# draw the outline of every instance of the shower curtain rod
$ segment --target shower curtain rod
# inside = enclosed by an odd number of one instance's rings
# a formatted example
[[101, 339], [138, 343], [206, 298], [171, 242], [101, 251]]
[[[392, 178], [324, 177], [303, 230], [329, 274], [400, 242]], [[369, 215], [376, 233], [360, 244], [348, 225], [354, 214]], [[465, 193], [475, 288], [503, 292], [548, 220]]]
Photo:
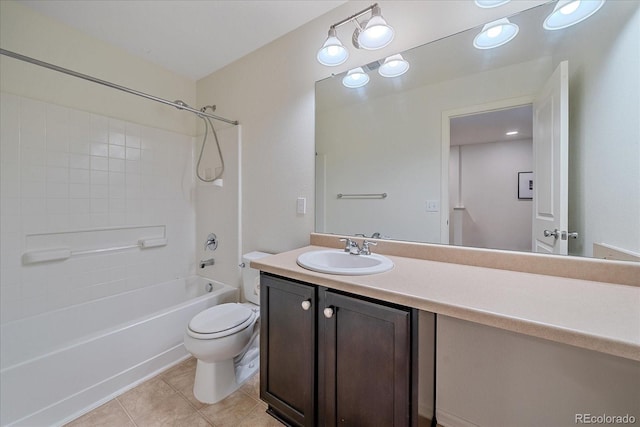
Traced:
[[158, 102], [183, 110], [187, 110], [200, 116], [204, 116], [234, 125], [239, 125], [238, 121], [228, 119], [201, 111], [194, 108], [151, 95], [103, 80], [49, 63], [42, 61], [33, 58], [0, 48], [0, 54], [56, 71], [86, 80], [112, 88], [132, 94]]

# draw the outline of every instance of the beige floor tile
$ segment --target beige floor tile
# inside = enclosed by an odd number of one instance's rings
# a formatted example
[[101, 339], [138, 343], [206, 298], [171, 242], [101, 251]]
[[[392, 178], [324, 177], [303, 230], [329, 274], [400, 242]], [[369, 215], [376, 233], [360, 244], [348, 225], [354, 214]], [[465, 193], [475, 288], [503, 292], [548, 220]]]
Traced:
[[282, 427], [282, 424], [277, 420], [268, 414], [266, 413], [267, 405], [265, 404], [259, 404], [236, 426], [241, 427]]
[[177, 392], [160, 377], [156, 377], [117, 397], [118, 400], [133, 419], [135, 421], [156, 410], [160, 402], [172, 395], [177, 395]]
[[238, 390], [228, 397], [218, 403], [201, 408], [199, 412], [217, 427], [235, 427], [247, 417], [255, 407], [260, 404], [257, 400]]
[[170, 385], [181, 394], [197, 409], [203, 408], [206, 404], [201, 402], [196, 399], [193, 393], [193, 389], [195, 377], [195, 369], [197, 360], [192, 358], [171, 369], [162, 375], [162, 379]]
[[109, 427], [113, 426], [124, 427], [134, 427], [133, 423], [121, 405], [114, 399], [73, 421], [65, 425], [68, 427]]
[[195, 374], [195, 371], [197, 363], [197, 359], [191, 357], [180, 363], [160, 375], [166, 380], [175, 377], [180, 377], [187, 373]]
[[138, 418], [134, 417], [134, 421], [138, 427], [182, 426], [210, 426], [210, 423], [197, 412], [181, 395], [176, 393], [158, 402], [154, 406], [154, 410], [149, 412]]
[[258, 401], [260, 399], [259, 395], [260, 391], [260, 376], [258, 372], [245, 382], [240, 388], [241, 391], [254, 398]]

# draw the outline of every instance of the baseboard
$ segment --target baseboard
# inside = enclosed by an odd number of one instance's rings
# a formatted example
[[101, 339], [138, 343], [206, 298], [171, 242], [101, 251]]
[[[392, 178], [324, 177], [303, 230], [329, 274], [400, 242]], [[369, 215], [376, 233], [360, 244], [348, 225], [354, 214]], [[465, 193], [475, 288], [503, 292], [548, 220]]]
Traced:
[[456, 416], [445, 411], [438, 409], [436, 412], [437, 422], [438, 420], [438, 426], [447, 427], [479, 427], [478, 425], [464, 419]]

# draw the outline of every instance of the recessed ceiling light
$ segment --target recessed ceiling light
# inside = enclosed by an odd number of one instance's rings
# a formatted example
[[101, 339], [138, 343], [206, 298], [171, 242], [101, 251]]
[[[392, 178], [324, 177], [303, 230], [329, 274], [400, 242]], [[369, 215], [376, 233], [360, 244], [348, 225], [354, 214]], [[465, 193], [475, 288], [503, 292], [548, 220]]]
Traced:
[[370, 80], [368, 75], [364, 71], [362, 67], [358, 67], [348, 71], [347, 75], [343, 78], [342, 82], [345, 87], [350, 88], [358, 88], [363, 86], [367, 84]]
[[408, 62], [403, 58], [401, 54], [397, 54], [386, 58], [383, 64], [379, 67], [378, 72], [381, 76], [386, 77], [396, 77], [401, 75], [407, 72], [410, 66]]
[[475, 4], [480, 7], [483, 8], [491, 8], [495, 7], [500, 6], [509, 2], [509, 0], [475, 0]]
[[515, 38], [519, 31], [519, 27], [515, 24], [511, 23], [507, 18], [503, 18], [489, 23], [484, 26], [480, 34], [475, 37], [473, 44], [477, 49], [489, 49], [501, 46]]
[[552, 13], [544, 20], [543, 27], [547, 30], [556, 30], [565, 28], [578, 23], [588, 18], [599, 10], [605, 2], [605, 0], [559, 0], [556, 4]]

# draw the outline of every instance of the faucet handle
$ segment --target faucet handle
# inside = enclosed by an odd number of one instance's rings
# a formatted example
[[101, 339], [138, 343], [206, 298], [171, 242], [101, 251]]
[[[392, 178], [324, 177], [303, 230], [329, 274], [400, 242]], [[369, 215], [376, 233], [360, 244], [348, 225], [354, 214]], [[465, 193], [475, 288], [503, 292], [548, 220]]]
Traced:
[[370, 255], [371, 253], [369, 246], [371, 245], [376, 246], [378, 245], [376, 244], [378, 243], [365, 240], [364, 240], [362, 245], [362, 249], [360, 253], [360, 254], [365, 255]]
[[354, 243], [350, 238], [342, 238], [338, 240], [341, 242], [345, 242], [345, 246], [344, 251], [346, 252], [350, 252], [352, 247], [353, 247]]

